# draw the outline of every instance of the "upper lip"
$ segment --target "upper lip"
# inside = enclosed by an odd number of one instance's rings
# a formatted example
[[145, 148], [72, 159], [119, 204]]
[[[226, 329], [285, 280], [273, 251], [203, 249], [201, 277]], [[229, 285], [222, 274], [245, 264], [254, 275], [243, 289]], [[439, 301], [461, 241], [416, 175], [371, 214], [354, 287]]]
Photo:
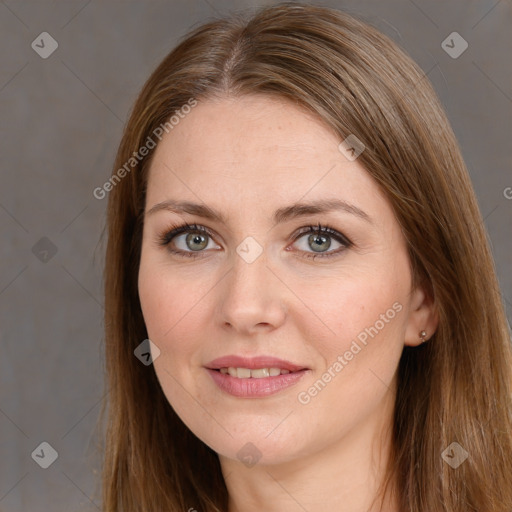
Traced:
[[301, 365], [295, 364], [289, 361], [270, 356], [265, 355], [253, 357], [246, 357], [234, 355], [228, 355], [216, 359], [206, 364], [206, 367], [210, 369], [216, 369], [232, 367], [252, 369], [269, 368], [276, 368], [289, 370], [290, 372], [299, 371], [307, 368]]

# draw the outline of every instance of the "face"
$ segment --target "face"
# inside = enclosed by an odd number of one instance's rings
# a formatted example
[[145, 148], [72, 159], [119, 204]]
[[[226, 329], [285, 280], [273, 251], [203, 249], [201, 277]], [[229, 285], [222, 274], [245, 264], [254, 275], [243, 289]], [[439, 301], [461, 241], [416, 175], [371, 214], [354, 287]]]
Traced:
[[[389, 204], [358, 159], [350, 159], [338, 147], [341, 140], [320, 121], [290, 103], [261, 95], [232, 99], [225, 98], [200, 102], [158, 144], [149, 172], [139, 278], [139, 294], [149, 338], [161, 352], [154, 360], [154, 368], [167, 400], [191, 431], [224, 458], [273, 464], [310, 456], [348, 441], [363, 432], [380, 431], [389, 421], [394, 399], [395, 373], [404, 344], [415, 344], [421, 325], [422, 292], [413, 293], [406, 243]], [[194, 203], [204, 207], [180, 209], [176, 202]], [[289, 208], [298, 203], [316, 208]]]

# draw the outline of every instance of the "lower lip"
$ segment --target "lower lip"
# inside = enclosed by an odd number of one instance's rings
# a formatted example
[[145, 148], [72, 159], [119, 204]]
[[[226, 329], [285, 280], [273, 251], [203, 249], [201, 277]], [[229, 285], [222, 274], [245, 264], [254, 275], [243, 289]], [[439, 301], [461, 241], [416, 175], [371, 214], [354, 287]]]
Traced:
[[269, 396], [277, 393], [297, 383], [309, 370], [302, 370], [277, 376], [260, 378], [248, 378], [244, 379], [233, 377], [228, 374], [223, 374], [215, 370], [207, 369], [212, 378], [219, 388], [232, 396], [248, 398], [257, 398]]

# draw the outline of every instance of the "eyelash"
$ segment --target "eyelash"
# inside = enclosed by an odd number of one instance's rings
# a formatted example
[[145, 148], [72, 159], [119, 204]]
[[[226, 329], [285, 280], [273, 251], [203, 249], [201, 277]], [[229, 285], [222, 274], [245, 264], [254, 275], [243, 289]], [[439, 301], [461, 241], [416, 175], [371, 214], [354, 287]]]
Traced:
[[[316, 258], [328, 258], [336, 256], [353, 245], [353, 244], [346, 236], [334, 229], [328, 226], [322, 226], [319, 222], [318, 226], [310, 225], [303, 228], [295, 235], [294, 243], [306, 234], [328, 234], [338, 242], [345, 246], [329, 253], [305, 253], [303, 257], [314, 260]], [[158, 236], [158, 244], [162, 246], [168, 246], [173, 239], [177, 236], [184, 233], [196, 233], [207, 236], [214, 239], [213, 233], [207, 228], [203, 226], [195, 224], [183, 224], [181, 225], [172, 225], [162, 234]], [[168, 248], [170, 252], [179, 256], [195, 258], [200, 257], [200, 253], [205, 251], [185, 251]]]

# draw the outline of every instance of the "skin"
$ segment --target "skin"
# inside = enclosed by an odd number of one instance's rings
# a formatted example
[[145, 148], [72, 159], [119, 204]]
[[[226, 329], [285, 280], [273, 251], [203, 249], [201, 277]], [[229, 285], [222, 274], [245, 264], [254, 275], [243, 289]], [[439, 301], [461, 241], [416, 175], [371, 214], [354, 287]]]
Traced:
[[[422, 289], [411, 290], [411, 275], [406, 243], [390, 205], [358, 159], [350, 161], [337, 149], [341, 139], [319, 120], [285, 100], [261, 96], [245, 96], [241, 98], [222, 97], [201, 102], [165, 136], [156, 148], [149, 175], [139, 277], [139, 294], [149, 337], [162, 352], [154, 361], [155, 371], [168, 401], [195, 435], [218, 453], [230, 496], [229, 511], [326, 510], [361, 512], [377, 510], [375, 499], [389, 451], [397, 367], [404, 345], [420, 345], [419, 331], [426, 330], [429, 338], [438, 326], [434, 308]], [[298, 384], [266, 398], [237, 398], [220, 391], [204, 367], [211, 359], [230, 354], [275, 356], [310, 368]], [[213, 233], [197, 258], [179, 257], [157, 242], [172, 224], [193, 223], [207, 227]], [[299, 393], [308, 390], [350, 347], [355, 338], [397, 303], [402, 307], [362, 348], [306, 405], [298, 400]], [[310, 215], [275, 224], [271, 218], [275, 210], [297, 202], [339, 198], [366, 212], [371, 222], [343, 210]], [[300, 228], [320, 223], [345, 235], [354, 244], [330, 258], [307, 259], [307, 255], [337, 252], [343, 245], [327, 234], [332, 246], [308, 244], [308, 234], [295, 235]], [[171, 199], [203, 203], [226, 215], [226, 224], [193, 215], [161, 210], [148, 213], [156, 204]], [[248, 235], [254, 238], [264, 252], [250, 264], [235, 250]], [[236, 455], [248, 441], [257, 448], [260, 459], [249, 468]], [[194, 253], [194, 242], [186, 243], [186, 232], [171, 240], [171, 247]], [[392, 496], [385, 503], [386, 511], [398, 510]]]

